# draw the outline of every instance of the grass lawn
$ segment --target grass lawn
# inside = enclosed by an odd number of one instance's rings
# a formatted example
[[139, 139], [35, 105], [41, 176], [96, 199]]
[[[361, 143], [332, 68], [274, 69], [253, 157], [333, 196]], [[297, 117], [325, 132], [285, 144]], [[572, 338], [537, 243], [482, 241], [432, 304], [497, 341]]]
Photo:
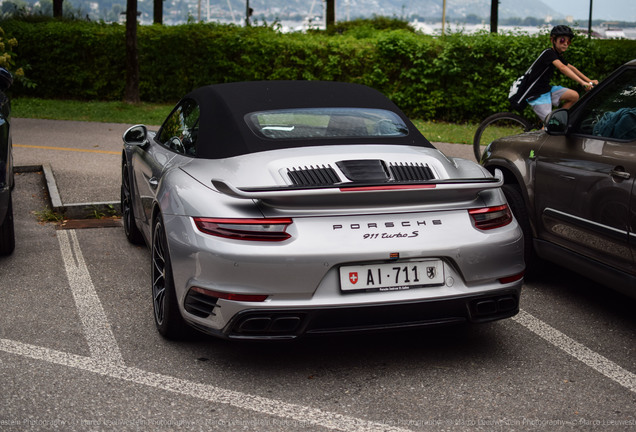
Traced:
[[[130, 104], [121, 102], [54, 100], [31, 98], [15, 98], [11, 100], [12, 108], [12, 116], [20, 118], [33, 118], [63, 120], [88, 121], [133, 124], [160, 125], [175, 105], [142, 103], [138, 104]], [[471, 124], [454, 124], [420, 120], [414, 119], [414, 124], [431, 142], [444, 142], [470, 144], [477, 125]]]
[[135, 124], [160, 125], [175, 105], [142, 103], [138, 104], [130, 104], [122, 102], [55, 100], [32, 98], [15, 98], [11, 100], [12, 117], [62, 120], [86, 121]]

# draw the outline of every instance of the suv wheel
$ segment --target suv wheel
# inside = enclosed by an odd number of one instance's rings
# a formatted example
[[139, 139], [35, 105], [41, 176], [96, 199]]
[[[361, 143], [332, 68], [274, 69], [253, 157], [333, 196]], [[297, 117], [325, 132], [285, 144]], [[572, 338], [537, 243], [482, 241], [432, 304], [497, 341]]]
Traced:
[[522, 230], [524, 238], [524, 258], [527, 272], [531, 272], [535, 268], [537, 259], [534, 253], [533, 244], [533, 235], [529, 220], [527, 209], [519, 186], [515, 184], [505, 184], [502, 189], [514, 216], [516, 219]]

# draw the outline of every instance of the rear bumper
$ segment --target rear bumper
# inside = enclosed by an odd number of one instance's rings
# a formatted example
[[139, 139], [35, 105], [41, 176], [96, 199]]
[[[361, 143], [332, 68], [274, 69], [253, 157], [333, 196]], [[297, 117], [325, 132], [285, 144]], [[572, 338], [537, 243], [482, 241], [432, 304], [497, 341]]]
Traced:
[[483, 323], [511, 317], [518, 313], [522, 280], [517, 287], [458, 297], [417, 301], [392, 304], [316, 308], [308, 309], [247, 309], [239, 312], [221, 331], [192, 323], [196, 328], [206, 333], [231, 339], [271, 340], [282, 339], [294, 339], [304, 335], [312, 335], [377, 331], [420, 328], [430, 326], [455, 324], [468, 322], [475, 323]]

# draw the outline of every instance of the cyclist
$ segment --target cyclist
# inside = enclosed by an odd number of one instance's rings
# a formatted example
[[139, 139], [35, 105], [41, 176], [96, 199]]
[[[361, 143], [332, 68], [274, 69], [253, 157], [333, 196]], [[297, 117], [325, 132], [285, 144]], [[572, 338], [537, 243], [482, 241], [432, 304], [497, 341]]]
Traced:
[[587, 77], [575, 67], [564, 59], [563, 55], [570, 45], [574, 35], [570, 27], [563, 25], [557, 25], [551, 31], [550, 36], [552, 47], [543, 51], [531, 68], [528, 81], [533, 83], [527, 94], [527, 101], [542, 122], [551, 111], [553, 106], [556, 107], [562, 104], [562, 108], [569, 108], [580, 98], [577, 91], [560, 86], [553, 86], [549, 83], [556, 69], [569, 78], [583, 86], [586, 92], [598, 84], [598, 80], [592, 80]]

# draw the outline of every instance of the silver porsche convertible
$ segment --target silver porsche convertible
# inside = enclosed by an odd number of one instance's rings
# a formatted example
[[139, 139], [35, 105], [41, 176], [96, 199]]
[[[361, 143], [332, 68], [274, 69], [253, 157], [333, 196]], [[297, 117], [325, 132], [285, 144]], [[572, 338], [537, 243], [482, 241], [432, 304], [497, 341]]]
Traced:
[[465, 322], [486, 322], [514, 316], [518, 311], [523, 274], [523, 235], [501, 192], [502, 179], [469, 160], [448, 158], [434, 147], [387, 97], [366, 86], [345, 83], [306, 81], [269, 81], [212, 85], [194, 90], [180, 101], [156, 133], [141, 125], [133, 126], [123, 135], [121, 203], [126, 236], [132, 243], [149, 245], [151, 252], [151, 286], [156, 327], [165, 338], [178, 338], [189, 328], [231, 339], [292, 339], [304, 335], [396, 329]]

